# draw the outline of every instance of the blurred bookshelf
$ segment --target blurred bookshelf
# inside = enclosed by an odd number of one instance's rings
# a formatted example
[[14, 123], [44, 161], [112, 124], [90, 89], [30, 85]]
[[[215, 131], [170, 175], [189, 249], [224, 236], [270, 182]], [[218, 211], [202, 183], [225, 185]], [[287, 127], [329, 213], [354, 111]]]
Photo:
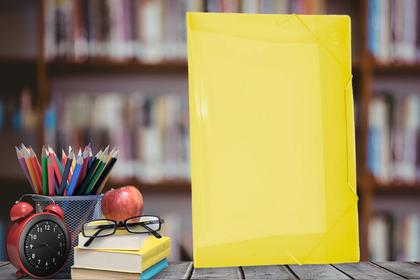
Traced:
[[[384, 95], [394, 97], [420, 94], [420, 90], [406, 93], [404, 89], [388, 91], [384, 93], [374, 90], [380, 77], [406, 76], [415, 81], [420, 73], [420, 58], [417, 52], [420, 47], [420, 38], [414, 38], [418, 32], [403, 30], [420, 28], [413, 18], [420, 7], [419, 1], [373, 0], [343, 1], [339, 0], [235, 0], [230, 1], [208, 0], [199, 1], [191, 0], [176, 1], [142, 0], [100, 1], [41, 0], [30, 4], [20, 0], [0, 4], [4, 11], [16, 17], [13, 22], [22, 22], [26, 27], [17, 30], [36, 30], [34, 38], [22, 31], [22, 37], [30, 39], [18, 41], [33, 47], [29, 50], [3, 51], [0, 46], [0, 73], [6, 74], [5, 84], [12, 83], [14, 89], [0, 95], [0, 114], [2, 104], [10, 103], [22, 112], [21, 97], [24, 88], [29, 88], [31, 93], [30, 134], [24, 131], [8, 133], [8, 129], [17, 130], [10, 125], [0, 126], [0, 133], [8, 137], [10, 145], [15, 145], [15, 139], [22, 139], [39, 148], [46, 141], [53, 141], [53, 145], [81, 143], [87, 136], [80, 132], [77, 140], [58, 134], [67, 132], [54, 128], [57, 122], [62, 122], [63, 107], [58, 107], [56, 101], [65, 98], [65, 103], [81, 95], [104, 96], [111, 93], [123, 96], [134, 94], [134, 90], [109, 91], [105, 88], [92, 93], [87, 90], [56, 90], [56, 80], [75, 76], [71, 83], [78, 83], [80, 77], [101, 77], [94, 82], [98, 88], [107, 81], [114, 81], [115, 76], [152, 77], [168, 77], [179, 79], [186, 84], [188, 69], [186, 57], [185, 11], [266, 13], [331, 14], [349, 14], [352, 20], [353, 80], [354, 92], [358, 179], [361, 259], [376, 258], [381, 254], [369, 252], [369, 235], [377, 214], [374, 206], [379, 197], [408, 199], [420, 195], [420, 179], [417, 172], [411, 180], [389, 178], [385, 181], [377, 177], [372, 169], [371, 137], [373, 121], [371, 112], [377, 98]], [[191, 185], [187, 173], [180, 176], [157, 176], [148, 180], [140, 176], [127, 175], [114, 177], [108, 186], [127, 184], [138, 185], [145, 193], [154, 193], [161, 196], [175, 194], [190, 196]], [[140, 91], [147, 96], [164, 96], [175, 94], [183, 102], [187, 102], [187, 92], [180, 90]], [[163, 142], [179, 126], [163, 122], [156, 126]], [[0, 174], [0, 181], [12, 184], [24, 184], [17, 174]], [[112, 139], [108, 132], [99, 131], [100, 139]], [[0, 31], [8, 36], [7, 24], [0, 19], [3, 27]], [[180, 111], [175, 107], [168, 107], [165, 111]], [[50, 118], [51, 108], [56, 110], [55, 117]], [[10, 162], [14, 164], [13, 153], [9, 151]], [[387, 101], [383, 101], [379, 108], [386, 107]], [[393, 133], [390, 126], [387, 132], [387, 136]], [[382, 130], [386, 124], [379, 122], [379, 126]], [[19, 73], [19, 79], [9, 73]], [[398, 19], [405, 19], [404, 23], [397, 23]], [[14, 118], [5, 117], [7, 123]], [[420, 214], [420, 205], [416, 211]], [[384, 12], [385, 17], [378, 14]], [[418, 156], [420, 148], [416, 148]], [[161, 86], [155, 81], [156, 87]], [[144, 132], [144, 126], [139, 131]]]
[[54, 60], [47, 63], [48, 72], [50, 76], [65, 74], [72, 74], [88, 73], [92, 74], [97, 73], [103, 74], [110, 73], [127, 73], [150, 74], [162, 73], [171, 74], [181, 74], [186, 75], [188, 70], [187, 63], [185, 60], [161, 62], [153, 64], [151, 63], [145, 63], [134, 59], [119, 61], [121, 60], [103, 59], [89, 59], [83, 62], [78, 62], [70, 60]]

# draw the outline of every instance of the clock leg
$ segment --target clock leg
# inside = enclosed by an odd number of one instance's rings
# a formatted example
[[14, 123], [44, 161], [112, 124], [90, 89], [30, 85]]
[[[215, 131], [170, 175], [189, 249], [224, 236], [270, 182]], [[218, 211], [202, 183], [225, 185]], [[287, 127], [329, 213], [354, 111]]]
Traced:
[[26, 276], [26, 273], [21, 270], [16, 271], [16, 274], [15, 274], [17, 278], [21, 278]]

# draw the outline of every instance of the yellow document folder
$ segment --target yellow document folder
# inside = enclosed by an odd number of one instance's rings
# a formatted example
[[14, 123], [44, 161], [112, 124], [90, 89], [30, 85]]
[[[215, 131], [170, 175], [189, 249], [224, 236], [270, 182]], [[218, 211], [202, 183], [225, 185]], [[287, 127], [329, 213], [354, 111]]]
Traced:
[[345, 16], [260, 15], [252, 14], [187, 13], [190, 117], [194, 267], [214, 267], [248, 265], [330, 263], [359, 261], [359, 256], [353, 108], [351, 74], [350, 18]]

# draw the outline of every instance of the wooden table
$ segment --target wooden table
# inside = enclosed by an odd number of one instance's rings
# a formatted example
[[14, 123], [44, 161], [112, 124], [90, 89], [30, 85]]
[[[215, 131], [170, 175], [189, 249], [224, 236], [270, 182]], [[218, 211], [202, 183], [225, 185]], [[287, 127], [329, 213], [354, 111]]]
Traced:
[[[416, 262], [365, 262], [350, 264], [318, 265], [292, 265], [270, 266], [246, 267], [215, 268], [209, 269], [194, 269], [192, 262], [184, 262], [172, 264], [165, 270], [159, 274], [153, 279], [203, 279], [207, 278], [222, 279], [361, 279], [365, 280], [370, 279], [380, 280], [393, 279], [420, 279], [420, 263]], [[0, 279], [15, 279], [14, 274], [16, 270], [9, 262], [0, 262]]]

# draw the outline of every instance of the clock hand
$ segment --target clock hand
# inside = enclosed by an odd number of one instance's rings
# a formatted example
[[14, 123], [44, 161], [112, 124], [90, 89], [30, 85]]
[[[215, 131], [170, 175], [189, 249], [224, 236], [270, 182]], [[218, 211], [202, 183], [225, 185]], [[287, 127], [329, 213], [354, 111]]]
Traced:
[[33, 248], [37, 248], [48, 247], [48, 245], [46, 244], [38, 244], [40, 243], [36, 244], [38, 243], [29, 245], [31, 249]]
[[34, 244], [30, 244], [32, 245], [31, 249], [34, 248], [41, 248], [45, 247], [51, 251], [54, 252], [56, 251], [47, 244], [44, 244], [36, 243]]

